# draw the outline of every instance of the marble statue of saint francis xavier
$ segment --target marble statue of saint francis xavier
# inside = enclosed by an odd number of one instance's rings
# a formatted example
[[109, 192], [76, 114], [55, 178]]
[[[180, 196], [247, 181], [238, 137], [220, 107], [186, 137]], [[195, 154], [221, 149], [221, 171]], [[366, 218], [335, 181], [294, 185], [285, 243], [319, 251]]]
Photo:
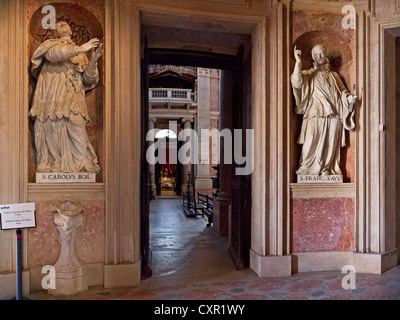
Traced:
[[299, 175], [342, 175], [340, 167], [340, 149], [346, 145], [345, 136], [345, 130], [351, 130], [355, 129], [354, 116], [354, 107], [357, 97], [348, 91], [337, 73], [329, 70], [327, 66], [329, 62], [326, 49], [323, 45], [317, 45], [312, 50], [312, 57], [315, 65], [309, 70], [302, 70], [302, 52], [295, 46], [294, 53], [296, 64], [291, 79], [296, 105], [295, 113], [303, 115], [302, 127], [298, 143], [302, 145], [302, 150], [299, 169], [295, 172]]

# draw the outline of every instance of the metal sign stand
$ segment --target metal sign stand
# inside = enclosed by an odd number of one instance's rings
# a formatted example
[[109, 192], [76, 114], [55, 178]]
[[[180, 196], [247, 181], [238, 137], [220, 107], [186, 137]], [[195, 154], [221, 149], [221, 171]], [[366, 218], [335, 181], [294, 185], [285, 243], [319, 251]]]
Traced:
[[22, 230], [17, 228], [16, 233], [16, 297], [11, 299], [12, 300], [29, 300], [31, 299], [22, 296]]
[[23, 265], [22, 252], [22, 229], [31, 228], [36, 228], [36, 212], [34, 203], [21, 203], [15, 204], [0, 205], [0, 230], [16, 230], [16, 297], [10, 300], [31, 300], [22, 296], [22, 273]]

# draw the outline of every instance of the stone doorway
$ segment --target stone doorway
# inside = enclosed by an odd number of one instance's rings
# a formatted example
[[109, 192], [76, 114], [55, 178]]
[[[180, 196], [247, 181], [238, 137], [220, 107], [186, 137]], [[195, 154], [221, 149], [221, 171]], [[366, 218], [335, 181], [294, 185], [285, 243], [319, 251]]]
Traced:
[[399, 109], [400, 105], [400, 27], [392, 28], [386, 30], [384, 35], [385, 47], [385, 54], [384, 58], [385, 70], [385, 83], [386, 125], [380, 128], [381, 132], [385, 132], [385, 149], [386, 165], [385, 188], [385, 203], [387, 236], [391, 240], [390, 247], [397, 247], [397, 260], [400, 265], [400, 199], [398, 196], [400, 185], [400, 113]]
[[[229, 54], [213, 53], [202, 51], [187, 50], [166, 48], [157, 48], [157, 39], [153, 45], [151, 38], [145, 31], [149, 30], [150, 35], [156, 33], [152, 27], [145, 27], [142, 31], [148, 42], [147, 56], [143, 61], [148, 61], [149, 65], [161, 64], [165, 65], [194, 66], [200, 68], [208, 68], [223, 69], [221, 78], [223, 82], [220, 86], [224, 88], [224, 95], [220, 99], [222, 107], [219, 112], [223, 115], [224, 123], [220, 123], [219, 129], [230, 129], [232, 133], [234, 129], [251, 129], [251, 55], [250, 36], [232, 37], [237, 42], [232, 45], [238, 45], [235, 51], [231, 49], [236, 55]], [[250, 234], [251, 216], [251, 173], [246, 177], [236, 177], [233, 173], [237, 165], [226, 165], [221, 163], [221, 186], [226, 187], [223, 198], [214, 198], [215, 209], [216, 233], [227, 238], [227, 249], [237, 269], [244, 269], [250, 267], [250, 248], [251, 238]], [[232, 209], [232, 198], [235, 199], [235, 205]], [[231, 193], [235, 188], [235, 196], [233, 198]], [[242, 145], [242, 154], [247, 148]], [[147, 229], [142, 232], [152, 235]], [[148, 228], [145, 222], [141, 228]], [[244, 73], [243, 66], [247, 66]], [[196, 191], [194, 195], [196, 199]]]

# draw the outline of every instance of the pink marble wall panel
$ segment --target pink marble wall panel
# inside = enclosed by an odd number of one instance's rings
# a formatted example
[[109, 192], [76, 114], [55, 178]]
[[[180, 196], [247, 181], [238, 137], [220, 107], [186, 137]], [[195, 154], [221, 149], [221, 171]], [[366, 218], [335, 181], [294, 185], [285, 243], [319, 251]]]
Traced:
[[338, 251], [354, 251], [355, 209], [354, 198], [313, 198], [311, 199], [292, 199], [292, 219], [291, 223], [292, 239], [292, 253], [311, 252]]
[[36, 202], [36, 223], [37, 227], [33, 229], [28, 229], [27, 234], [27, 246], [28, 268], [39, 267], [46, 265], [52, 265], [57, 261], [60, 250], [60, 246], [58, 243], [58, 236], [59, 234], [54, 223], [53, 215], [50, 210], [58, 203], [51, 201], [45, 202]]
[[105, 241], [105, 201], [82, 201], [82, 205], [84, 208], [83, 216], [84, 220], [83, 224], [79, 230], [77, 236], [77, 254], [83, 263], [89, 263], [102, 262], [104, 261]]
[[[57, 201], [42, 201], [36, 203], [36, 213], [37, 227], [33, 229], [28, 229], [27, 238], [28, 268], [41, 267], [45, 265], [52, 265], [57, 261], [60, 250], [60, 245], [58, 241], [59, 234], [55, 224], [53, 214], [50, 209], [60, 203]], [[84, 220], [83, 225], [79, 228], [77, 233], [76, 252], [78, 257], [82, 263], [89, 263], [104, 262], [105, 232], [105, 205], [104, 201], [97, 201], [76, 201], [74, 202], [84, 208], [83, 215]]]

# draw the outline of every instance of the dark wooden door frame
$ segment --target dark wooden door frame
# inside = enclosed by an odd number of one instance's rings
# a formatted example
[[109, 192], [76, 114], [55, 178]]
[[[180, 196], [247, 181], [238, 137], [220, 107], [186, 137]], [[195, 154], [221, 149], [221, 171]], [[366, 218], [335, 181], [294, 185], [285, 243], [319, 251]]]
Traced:
[[146, 140], [146, 135], [149, 129], [149, 72], [149, 54], [148, 50], [147, 37], [145, 39], [144, 57], [142, 61], [142, 68], [141, 72], [142, 76], [141, 86], [142, 90], [141, 100], [141, 110], [142, 114], [141, 121], [141, 196], [141, 244], [140, 248], [141, 252], [142, 274], [143, 277], [151, 277], [152, 273], [151, 267], [150, 238], [149, 234], [150, 228], [149, 221], [150, 217], [149, 198], [149, 190], [148, 186], [149, 176], [149, 165], [146, 159], [146, 151], [149, 145], [149, 144]]
[[[250, 263], [249, 258], [250, 246], [248, 237], [250, 237], [249, 230], [251, 215], [251, 185], [249, 176], [240, 176], [236, 175], [236, 168], [241, 167], [234, 163], [232, 164], [232, 186], [231, 225], [231, 232], [230, 237], [229, 252], [236, 267], [239, 270], [249, 267]], [[240, 47], [233, 66], [232, 74], [233, 78], [232, 115], [232, 126], [233, 130], [238, 129], [242, 129], [242, 155], [246, 148], [246, 140], [245, 133], [247, 129], [243, 98], [243, 60], [244, 48]], [[235, 141], [233, 138], [234, 147], [236, 147]]]

